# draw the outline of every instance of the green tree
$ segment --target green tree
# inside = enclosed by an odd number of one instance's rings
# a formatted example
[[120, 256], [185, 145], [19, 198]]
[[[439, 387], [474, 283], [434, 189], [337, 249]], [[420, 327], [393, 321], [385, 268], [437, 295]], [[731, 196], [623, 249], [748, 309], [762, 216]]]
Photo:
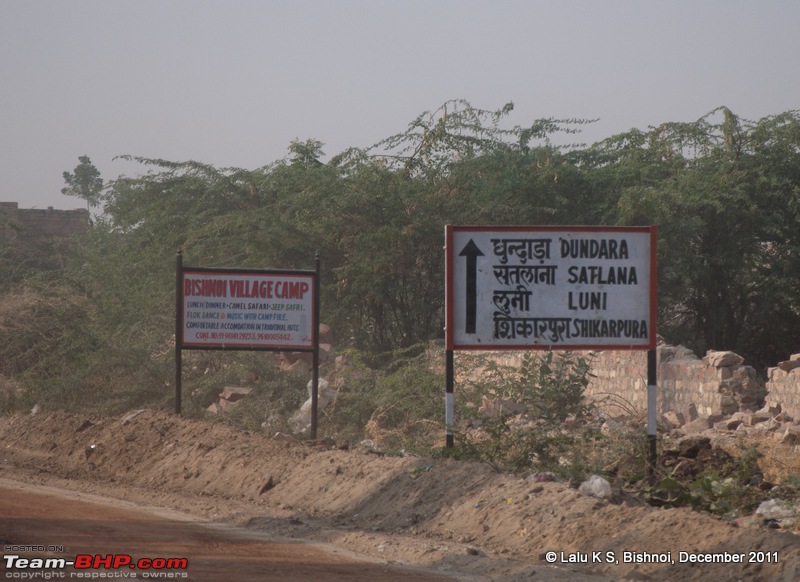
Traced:
[[[345, 231], [339, 238], [347, 247], [347, 260], [339, 271], [343, 293], [341, 300], [352, 312], [353, 336], [360, 339], [357, 345], [385, 352], [420, 343], [443, 334], [443, 233], [445, 224], [515, 224], [536, 217], [549, 223], [571, 213], [563, 208], [570, 179], [559, 182], [552, 168], [565, 163], [557, 148], [548, 143], [549, 134], [566, 130], [583, 120], [539, 120], [527, 128], [503, 126], [514, 105], [509, 103], [494, 112], [476, 108], [465, 100], [454, 100], [415, 118], [404, 132], [390, 137], [368, 149], [348, 152], [341, 160], [348, 181]], [[541, 165], [548, 156], [558, 162]]]
[[135, 158], [157, 170], [141, 177], [117, 180], [107, 191], [105, 207], [113, 232], [125, 234], [120, 249], [131, 248], [130, 261], [142, 265], [144, 281], [159, 271], [154, 265], [170, 265], [175, 248], [184, 247], [186, 263], [197, 265], [292, 268], [309, 268], [316, 250], [321, 251], [323, 272], [322, 310], [341, 340], [375, 354], [389, 353], [443, 334], [443, 227], [445, 223], [516, 223], [521, 219], [535, 221], [580, 221], [579, 210], [585, 217], [588, 206], [569, 192], [585, 190], [568, 160], [546, 141], [549, 134], [567, 126], [571, 121], [540, 120], [527, 128], [502, 128], [502, 122], [512, 109], [511, 103], [496, 111], [484, 111], [460, 99], [417, 117], [406, 130], [367, 149], [349, 149], [322, 163], [322, 143], [313, 139], [291, 142], [287, 158], [253, 171], [215, 168], [205, 164]]
[[322, 150], [323, 144], [319, 140], [311, 139], [303, 141], [297, 139], [290, 142], [289, 150], [292, 155], [291, 160], [292, 164], [298, 164], [306, 167], [318, 165], [322, 163], [319, 158], [325, 154]]
[[735, 349], [750, 362], [764, 367], [780, 360], [800, 339], [796, 331], [800, 320], [796, 289], [800, 288], [800, 236], [798, 208], [800, 204], [800, 152], [800, 114], [788, 113], [751, 122], [736, 117], [726, 108], [717, 109], [694, 123], [664, 124], [645, 133], [635, 130], [600, 143], [585, 155], [596, 188], [618, 191], [617, 204], [608, 211], [624, 224], [657, 224], [659, 228], [659, 316], [661, 333], [671, 340], [686, 343], [702, 354], [706, 349]]
[[78, 197], [87, 201], [87, 210], [99, 205], [103, 188], [103, 180], [98, 169], [92, 163], [89, 157], [85, 155], [79, 157], [79, 163], [72, 173], [64, 171], [63, 176], [66, 185], [60, 192], [65, 195]]
[[[85, 244], [68, 253], [23, 255], [26, 245], [6, 245], [0, 260], [10, 274], [0, 292], [32, 290], [70, 309], [49, 309], [46, 328], [59, 332], [49, 336], [9, 327], [8, 337], [24, 340], [24, 358], [6, 358], [34, 389], [44, 385], [70, 395], [76, 388], [114, 400], [119, 407], [144, 403], [152, 405], [171, 397], [175, 251], [181, 247], [188, 266], [309, 269], [318, 250], [322, 258], [322, 314], [333, 327], [338, 347], [356, 347], [368, 353], [372, 364], [391, 362], [404, 347], [410, 356], [443, 331], [443, 233], [445, 224], [657, 224], [659, 228], [659, 313], [661, 334], [697, 350], [733, 348], [755, 364], [771, 365], [797, 349], [800, 332], [800, 115], [793, 111], [749, 123], [722, 107], [694, 123], [672, 123], [613, 136], [593, 146], [556, 147], [549, 139], [556, 132], [574, 133], [585, 120], [540, 119], [524, 127], [508, 126], [511, 103], [491, 112], [457, 99], [415, 118], [404, 131], [366, 149], [352, 148], [323, 161], [322, 142], [293, 140], [285, 158], [256, 169], [219, 168], [203, 163], [134, 158], [148, 167], [147, 174], [104, 183], [86, 155], [73, 173], [65, 172], [65, 192], [104, 208]], [[31, 272], [49, 270], [36, 279]]]

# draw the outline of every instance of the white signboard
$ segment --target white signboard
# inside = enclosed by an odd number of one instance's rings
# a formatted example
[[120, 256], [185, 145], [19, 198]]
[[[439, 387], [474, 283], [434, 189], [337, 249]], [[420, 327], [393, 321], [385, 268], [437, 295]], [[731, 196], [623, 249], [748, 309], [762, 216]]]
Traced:
[[448, 349], [654, 349], [656, 340], [656, 227], [472, 227], [446, 226], [446, 336]]
[[182, 271], [182, 308], [181, 323], [183, 348], [210, 349], [291, 349], [308, 350], [313, 349], [314, 293], [315, 274], [306, 272], [248, 271], [231, 271], [188, 268]]

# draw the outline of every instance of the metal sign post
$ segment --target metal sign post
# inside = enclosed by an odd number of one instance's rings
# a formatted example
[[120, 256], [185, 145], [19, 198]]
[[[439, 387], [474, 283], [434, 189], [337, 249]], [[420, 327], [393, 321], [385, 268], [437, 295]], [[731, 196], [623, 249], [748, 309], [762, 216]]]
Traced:
[[647, 424], [648, 446], [648, 476], [651, 480], [655, 476], [655, 472], [657, 457], [657, 421], [656, 417], [657, 407], [657, 350], [651, 348], [648, 352], [648, 384], [647, 389], [648, 393]]
[[651, 466], [655, 465], [655, 421], [656, 399], [655, 359], [656, 337], [656, 227], [554, 226], [446, 226], [445, 230], [446, 290], [446, 349], [448, 354], [446, 404], [447, 446], [452, 446], [454, 370], [450, 362], [452, 350], [592, 350], [649, 350], [648, 364], [648, 436], [651, 443]]
[[[311, 416], [311, 423], [310, 434], [312, 440], [317, 438], [318, 393], [319, 377], [319, 324], [313, 325], [313, 356], [312, 371]], [[318, 288], [320, 279], [320, 256], [318, 250], [314, 257], [315, 271], [315, 289]], [[319, 306], [320, 300], [319, 293], [315, 292], [313, 298], [313, 318], [314, 322], [319, 322]]]
[[175, 413], [180, 415], [182, 405], [181, 401], [182, 389], [182, 362], [183, 328], [181, 324], [182, 314], [182, 288], [183, 272], [182, 253], [179, 248], [176, 255], [176, 262], [177, 266], [176, 273], [176, 316], [175, 339], [175, 397], [174, 401]]

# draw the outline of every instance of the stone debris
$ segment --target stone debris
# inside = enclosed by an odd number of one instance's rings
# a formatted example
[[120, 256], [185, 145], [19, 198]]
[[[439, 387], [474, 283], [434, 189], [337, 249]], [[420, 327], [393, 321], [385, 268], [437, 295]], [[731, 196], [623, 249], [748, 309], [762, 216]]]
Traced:
[[275, 479], [270, 475], [266, 480], [263, 485], [259, 488], [258, 495], [262, 495], [268, 491], [274, 488], [276, 484]]
[[795, 354], [790, 357], [790, 360], [786, 361], [779, 362], [777, 365], [778, 368], [784, 372], [789, 373], [793, 370], [800, 367], [800, 354]]
[[768, 368], [768, 380], [766, 384], [767, 395], [766, 400], [767, 406], [778, 407], [789, 414], [800, 417], [800, 354], [792, 354], [788, 361], [780, 362], [776, 367]]
[[[771, 525], [784, 528], [789, 527], [795, 524], [800, 513], [800, 509], [796, 504], [775, 498], [765, 501], [761, 503], [755, 513], [763, 518], [765, 525]], [[775, 522], [771, 524], [769, 522]]]
[[766, 408], [755, 412], [741, 411], [733, 414], [726, 418], [716, 419], [712, 424], [711, 419], [699, 419], [676, 429], [675, 432], [686, 435], [691, 434], [700, 434], [711, 428], [717, 431], [760, 431], [773, 434], [775, 438], [779, 439], [786, 444], [800, 444], [800, 425], [790, 416], [782, 412], [775, 413], [776, 408]]
[[790, 425], [783, 427], [783, 431], [775, 434], [780, 434], [780, 439], [783, 444], [792, 445], [796, 445], [800, 444], [800, 426], [790, 424]]
[[250, 394], [253, 388], [241, 387], [225, 387], [219, 395], [218, 401], [213, 403], [206, 409], [211, 412], [218, 413], [228, 409]]
[[713, 428], [717, 430], [724, 430], [731, 431], [736, 430], [745, 422], [741, 419], [732, 417], [731, 418], [722, 420], [714, 423]]
[[723, 368], [741, 365], [744, 361], [743, 357], [731, 351], [719, 351], [709, 350], [703, 360], [704, 362], [716, 368]]
[[548, 471], [538, 472], [530, 475], [525, 479], [532, 481], [536, 483], [549, 482], [556, 482], [560, 480], [556, 474], [552, 472]]
[[696, 459], [700, 453], [700, 452], [711, 448], [711, 439], [707, 437], [692, 436], [694, 437], [687, 437], [678, 442], [678, 456], [692, 459]]
[[[313, 352], [291, 352], [285, 351], [280, 353], [279, 368], [284, 371], [291, 371], [300, 370], [310, 367], [313, 362]], [[333, 337], [331, 328], [328, 324], [320, 323], [319, 328], [319, 360], [321, 364], [334, 358]]]
[[701, 433], [707, 430], [712, 427], [712, 421], [708, 418], [699, 418], [684, 425], [680, 429], [683, 434], [696, 434]]
[[612, 491], [610, 483], [605, 479], [597, 475], [591, 475], [587, 480], [582, 483], [579, 488], [580, 493], [602, 499], [609, 499], [612, 495]]
[[[307, 372], [310, 368], [313, 361], [313, 354], [309, 352], [292, 352], [284, 351], [278, 353], [277, 364], [279, 370], [291, 372]], [[207, 407], [208, 412], [221, 413], [236, 405], [251, 393], [254, 388], [246, 387], [225, 387], [219, 395], [218, 399]], [[288, 421], [296, 435], [309, 430], [311, 423], [311, 380], [307, 386], [309, 398], [302, 406]], [[328, 324], [319, 323], [320, 363], [334, 359], [333, 338], [331, 328]], [[318, 403], [318, 409], [322, 409], [329, 405], [338, 393], [338, 389], [331, 388], [325, 379], [320, 378], [319, 382]], [[272, 412], [268, 420], [261, 424], [266, 429], [283, 420], [283, 413]], [[335, 360], [335, 373], [341, 372], [346, 366], [346, 359], [342, 356], [337, 356]], [[259, 374], [254, 370], [247, 370], [244, 379], [248, 382], [253, 383], [259, 381]]]
[[662, 415], [662, 419], [671, 429], [678, 428], [686, 424], [686, 418], [684, 414], [680, 412], [674, 411], [668, 411]]
[[[779, 439], [786, 444], [800, 444], [800, 425], [789, 415], [781, 411], [779, 407], [767, 407], [757, 411], [738, 411], [726, 417], [718, 416], [698, 419], [680, 426], [668, 425], [670, 430], [677, 435], [699, 435], [704, 434], [711, 429], [724, 432], [745, 431], [758, 431], [771, 434], [773, 438]], [[664, 414], [664, 418], [675, 418], [675, 416]]]

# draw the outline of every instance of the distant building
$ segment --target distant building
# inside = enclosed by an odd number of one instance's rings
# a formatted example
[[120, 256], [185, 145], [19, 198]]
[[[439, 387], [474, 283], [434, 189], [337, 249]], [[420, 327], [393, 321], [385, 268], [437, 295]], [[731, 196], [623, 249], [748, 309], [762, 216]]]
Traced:
[[37, 240], [53, 238], [67, 238], [87, 234], [90, 218], [88, 209], [62, 210], [57, 210], [52, 207], [46, 209], [20, 209], [17, 202], [0, 202], [0, 238], [26, 240]]

